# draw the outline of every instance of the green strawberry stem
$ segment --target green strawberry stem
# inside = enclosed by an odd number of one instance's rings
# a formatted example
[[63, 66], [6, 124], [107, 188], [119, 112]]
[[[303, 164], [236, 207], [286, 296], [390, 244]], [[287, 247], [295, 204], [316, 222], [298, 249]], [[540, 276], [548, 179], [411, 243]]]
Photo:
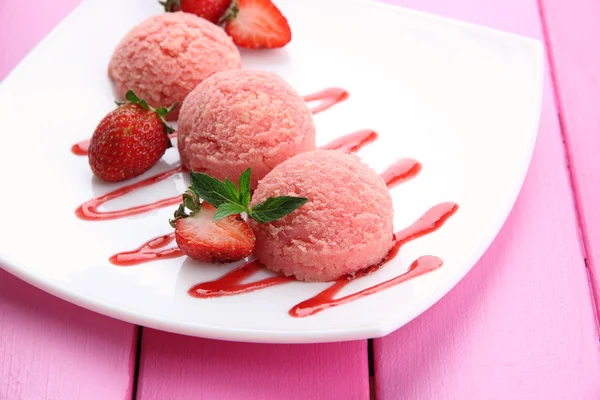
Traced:
[[[165, 117], [176, 108], [179, 104], [179, 102], [173, 103], [170, 107], [166, 108], [164, 107], [154, 108], [147, 104], [145, 100], [140, 98], [135, 94], [133, 90], [128, 90], [125, 96], [127, 102], [122, 102], [116, 101], [115, 103], [119, 106], [129, 103], [136, 104], [143, 108], [143, 109], [155, 112], [158, 116], [163, 125], [165, 132], [167, 135], [174, 132], [173, 128], [166, 123]], [[169, 147], [172, 147], [170, 140], [169, 141]]]
[[159, 2], [164, 8], [166, 12], [174, 12], [180, 10], [181, 8], [180, 0], [167, 0], [165, 1], [159, 1]]
[[[196, 215], [201, 209], [201, 203], [197, 195], [192, 191], [187, 190], [182, 196], [182, 202], [174, 213], [173, 219], [168, 220], [170, 224], [174, 229], [177, 221], [181, 219]], [[186, 211], [186, 208], [190, 210], [189, 215]]]
[[238, 8], [237, 0], [232, 0], [230, 5], [228, 8], [220, 18], [216, 24], [220, 25], [236, 18], [239, 11], [239, 6]]

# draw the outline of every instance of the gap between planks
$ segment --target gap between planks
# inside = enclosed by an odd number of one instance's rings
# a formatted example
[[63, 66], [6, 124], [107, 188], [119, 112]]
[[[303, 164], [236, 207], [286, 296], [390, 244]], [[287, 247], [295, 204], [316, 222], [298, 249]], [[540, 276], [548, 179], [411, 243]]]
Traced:
[[137, 339], [136, 338], [135, 345], [135, 358], [134, 369], [132, 378], [133, 382], [133, 385], [131, 399], [136, 400], [137, 398], [140, 367], [141, 354], [142, 348], [143, 330], [143, 326], [136, 325], [136, 331], [135, 335]]
[[368, 357], [368, 364], [369, 386], [369, 392], [370, 400], [376, 400], [376, 388], [374, 358], [373, 339], [368, 339], [367, 349]]

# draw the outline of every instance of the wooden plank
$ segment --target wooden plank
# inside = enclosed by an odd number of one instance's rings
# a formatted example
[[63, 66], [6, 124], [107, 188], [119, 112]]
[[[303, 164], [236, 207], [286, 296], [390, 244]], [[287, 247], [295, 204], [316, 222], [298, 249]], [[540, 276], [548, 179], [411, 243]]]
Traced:
[[572, 178], [582, 231], [582, 235], [595, 301], [597, 315], [600, 319], [600, 206], [600, 158], [598, 154], [600, 147], [600, 54], [594, 49], [600, 41], [600, 2], [593, 0], [579, 0], [568, 2], [557, 0], [542, 0], [541, 4], [543, 21], [545, 25], [550, 57], [553, 68], [558, 105], [569, 158]]
[[22, 399], [51, 400], [88, 399], [92, 400], [129, 399], [132, 395], [137, 334], [134, 326], [83, 309], [37, 289], [0, 269], [0, 399], [12, 400]]
[[284, 345], [252, 344], [209, 340], [177, 335], [144, 328], [138, 387], [138, 400], [210, 400], [214, 399], [225, 400], [284, 399], [288, 400], [323, 399], [369, 399], [369, 391], [366, 341], [311, 345]]
[[[0, 269], [0, 399], [40, 399], [83, 399], [98, 400], [131, 398], [132, 394], [137, 335], [135, 326], [114, 320], [80, 308], [42, 292]], [[0, 80], [4, 78], [19, 60], [69, 12], [78, 4], [81, 0], [65, 0], [49, 2], [42, 0], [33, 0], [26, 2], [0, 2]]]
[[[462, 399], [575, 399], [590, 400], [600, 398], [600, 359], [591, 297], [578, 236], [578, 229], [551, 83], [547, 78], [539, 138], [529, 173], [518, 201], [500, 234], [478, 264], [459, 285], [427, 312], [397, 332], [374, 342], [377, 399]], [[538, 10], [535, 0], [464, 0], [457, 2], [438, 0], [396, 0], [395, 3], [478, 23], [542, 39]], [[563, 74], [580, 75], [581, 58], [570, 60]], [[564, 14], [564, 30], [579, 26], [579, 20]], [[578, 36], [582, 53], [585, 42], [595, 46], [598, 40], [583, 41], [584, 34], [572, 32], [573, 40]], [[589, 129], [594, 125], [579, 121], [598, 142], [598, 133]], [[598, 194], [598, 179], [586, 183]], [[598, 20], [596, 14], [588, 16], [590, 24]], [[587, 57], [598, 57], [589, 47]], [[598, 100], [585, 109], [591, 113]], [[563, 11], [571, 7], [570, 3], [562, 6]], [[588, 141], [589, 155], [593, 150]]]

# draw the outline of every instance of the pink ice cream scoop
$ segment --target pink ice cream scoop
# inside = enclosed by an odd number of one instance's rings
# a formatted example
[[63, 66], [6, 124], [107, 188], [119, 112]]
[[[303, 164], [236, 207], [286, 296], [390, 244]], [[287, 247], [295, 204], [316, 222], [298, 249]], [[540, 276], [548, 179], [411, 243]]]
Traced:
[[292, 156], [315, 149], [315, 128], [311, 113], [304, 101], [289, 84], [273, 72], [237, 69], [216, 73], [199, 84], [185, 100], [182, 106], [178, 122], [178, 146], [183, 165], [194, 172], [204, 172], [221, 180], [227, 177], [235, 181], [246, 168], [252, 167], [252, 177], [251, 188], [255, 188], [259, 180], [279, 164]]
[[[117, 46], [109, 63], [108, 73], [121, 97], [130, 89], [154, 107], [162, 106], [167, 107], [176, 102], [181, 102], [201, 82], [215, 72], [241, 67], [241, 58], [238, 50], [229, 36], [219, 27], [202, 18], [189, 13], [177, 12], [157, 15], [147, 19], [127, 33]], [[177, 120], [179, 108], [166, 117], [170, 120]]]
[[251, 206], [256, 205], [269, 197], [284, 196], [297, 196], [309, 198], [305, 204], [281, 219], [265, 223], [248, 220], [256, 235], [256, 245], [254, 256], [272, 270], [305, 281], [330, 281], [380, 262], [391, 248], [393, 239], [393, 208], [391, 196], [383, 179], [357, 157], [332, 150], [317, 150], [295, 156], [274, 168], [259, 184], [253, 196]]

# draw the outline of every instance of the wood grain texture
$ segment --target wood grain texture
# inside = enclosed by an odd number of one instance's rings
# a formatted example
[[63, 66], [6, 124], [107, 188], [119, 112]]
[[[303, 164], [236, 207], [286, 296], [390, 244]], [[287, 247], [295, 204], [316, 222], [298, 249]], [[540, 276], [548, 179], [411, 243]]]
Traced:
[[135, 364], [135, 326], [105, 317], [68, 303], [33, 287], [0, 269], [0, 400], [64, 400], [81, 399], [98, 400], [131, 399], [133, 373]]
[[[80, 308], [43, 292], [0, 270], [0, 400], [68, 400], [75, 399], [106, 400], [131, 398], [133, 385], [133, 371], [135, 364], [135, 326], [114, 320]], [[41, 1], [37, 0], [25, 2], [1, 0], [0, 5], [0, 80], [67, 14], [78, 4], [81, 0]]]
[[236, 400], [281, 399], [289, 400], [348, 399], [369, 399], [367, 348], [367, 341], [311, 345], [282, 345], [254, 344], [208, 340], [172, 334], [144, 328], [138, 388], [138, 400]]
[[[437, 400], [442, 399], [561, 399], [594, 400], [600, 398], [600, 358], [592, 304], [581, 247], [578, 238], [578, 229], [551, 83], [547, 78], [539, 138], [530, 170], [520, 196], [502, 231], [480, 261], [461, 283], [432, 308], [400, 330], [374, 343], [377, 396], [378, 400], [397, 399]], [[538, 10], [535, 0], [464, 0], [457, 2], [434, 0], [402, 0], [397, 3], [542, 39]], [[569, 71], [576, 75], [577, 63], [572, 62]]]
[[597, 315], [600, 319], [600, 205], [600, 158], [597, 154], [600, 150], [600, 54], [596, 49], [600, 40], [600, 3], [595, 0], [579, 0], [568, 2], [557, 0], [541, 0], [540, 5], [545, 25], [550, 57], [553, 67], [559, 112], [568, 153], [573, 184], [575, 191], [591, 283], [595, 299]]

